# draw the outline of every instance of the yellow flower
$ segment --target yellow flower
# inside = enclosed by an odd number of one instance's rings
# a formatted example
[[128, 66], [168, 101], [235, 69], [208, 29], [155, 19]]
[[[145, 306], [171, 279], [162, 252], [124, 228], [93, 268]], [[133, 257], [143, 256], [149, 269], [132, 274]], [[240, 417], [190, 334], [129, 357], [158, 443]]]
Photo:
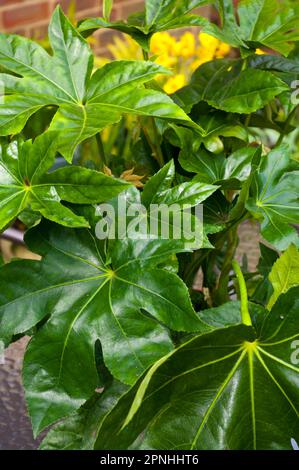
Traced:
[[223, 44], [222, 41], [217, 49], [215, 54], [216, 58], [222, 58], [229, 54], [231, 48], [228, 44], [224, 43]]
[[206, 33], [201, 32], [198, 37], [201, 45], [202, 47], [207, 49], [214, 54], [217, 48], [219, 47], [220, 41], [212, 36]]
[[173, 67], [176, 63], [177, 62], [176, 58], [172, 57], [167, 54], [163, 54], [156, 58], [155, 62], [162, 66], [169, 68]]
[[172, 48], [174, 43], [175, 43], [175, 39], [168, 33], [166, 32], [161, 32], [153, 35], [151, 42], [150, 51], [151, 49], [152, 54], [158, 55], [167, 54], [171, 53]]
[[191, 32], [187, 32], [182, 35], [181, 40], [176, 43], [176, 50], [174, 51], [176, 55], [180, 55], [185, 58], [189, 58], [193, 56], [195, 53], [195, 49], [196, 45], [194, 36]]
[[186, 83], [186, 77], [183, 75], [185, 74], [178, 74], [174, 76], [170, 78], [169, 78], [164, 86], [164, 91], [169, 94], [175, 93], [178, 90], [183, 87]]
[[199, 59], [192, 61], [192, 63], [190, 65], [191, 71], [193, 72], [204, 63], [207, 61], [200, 59]]
[[197, 51], [197, 55], [202, 62], [202, 63], [207, 62], [213, 60], [215, 51], [210, 49], [208, 49], [200, 45]]
[[255, 52], [257, 55], [265, 55], [266, 53], [266, 52], [259, 48], [257, 48]]

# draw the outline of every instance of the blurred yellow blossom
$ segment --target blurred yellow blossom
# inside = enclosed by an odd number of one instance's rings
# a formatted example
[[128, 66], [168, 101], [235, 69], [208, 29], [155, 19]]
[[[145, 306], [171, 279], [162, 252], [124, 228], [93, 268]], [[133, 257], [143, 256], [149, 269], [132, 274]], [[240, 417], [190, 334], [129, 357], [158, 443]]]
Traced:
[[[228, 55], [230, 51], [230, 46], [223, 42], [206, 33], [202, 33], [195, 35], [189, 31], [177, 37], [167, 32], [162, 32], [156, 33], [152, 36], [150, 46], [150, 59], [172, 71], [174, 75], [170, 77], [163, 75], [158, 75], [157, 80], [167, 94], [172, 94], [187, 84], [193, 72], [201, 65], [216, 58], [222, 58]], [[115, 59], [142, 59], [142, 52], [140, 46], [129, 36], [123, 35], [123, 38], [115, 37], [113, 43], [108, 46], [109, 51]]]
[[160, 65], [170, 69], [175, 66], [177, 62], [176, 58], [172, 57], [167, 54], [164, 54], [157, 57], [158, 58], [154, 61]]
[[170, 77], [164, 85], [164, 91], [169, 94], [175, 93], [175, 92], [181, 88], [186, 85], [187, 82], [184, 74], [177, 74], [176, 76]]
[[151, 50], [152, 54], [156, 55], [171, 54], [172, 51], [175, 43], [175, 38], [168, 33], [166, 32], [162, 32], [154, 34], [151, 40]]
[[223, 58], [229, 54], [231, 49], [230, 45], [225, 43], [220, 43], [219, 46], [216, 51], [215, 56], [217, 58]]
[[265, 55], [266, 53], [266, 52], [259, 48], [257, 48], [255, 52], [257, 55]]
[[201, 32], [198, 36], [201, 46], [207, 50], [214, 54], [217, 48], [219, 47], [220, 41], [212, 36], [206, 33]]
[[177, 55], [180, 55], [185, 58], [190, 58], [195, 55], [196, 45], [195, 37], [191, 32], [187, 32], [182, 35], [182, 36], [180, 40], [177, 44], [179, 44], [179, 54]]

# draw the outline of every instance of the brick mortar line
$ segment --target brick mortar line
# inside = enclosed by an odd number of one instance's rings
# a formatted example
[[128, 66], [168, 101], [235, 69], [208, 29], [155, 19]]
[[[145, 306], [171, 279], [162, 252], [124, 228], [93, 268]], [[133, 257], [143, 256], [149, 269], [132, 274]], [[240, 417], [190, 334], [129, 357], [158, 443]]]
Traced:
[[[11, 27], [1, 28], [6, 30], [4, 31], [6, 32], [13, 32], [18, 29], [23, 29], [28, 31], [28, 30], [36, 28], [43, 26], [49, 25], [49, 21], [51, 17], [51, 10], [50, 13], [49, 18], [43, 20], [35, 21], [29, 21], [31, 22], [21, 24]], [[80, 20], [85, 17], [94, 16], [99, 16], [94, 14], [98, 13], [98, 7], [93, 7], [95, 8], [90, 8], [86, 10], [79, 11], [76, 16], [78, 16]], [[0, 18], [0, 26], [1, 24], [1, 16]]]
[[46, 0], [31, 0], [30, 2], [13, 4], [9, 4], [4, 6], [0, 6], [0, 13], [11, 11], [24, 8], [28, 6], [28, 7], [37, 5], [41, 5], [43, 3], [47, 4], [49, 7], [49, 2]]
[[[28, 7], [45, 3], [50, 7], [50, 6], [54, 8], [57, 4], [58, 3], [54, 0], [30, 0], [30, 1], [22, 3], [9, 4], [1, 6], [0, 7], [0, 13], [8, 11], [11, 11], [22, 8], [29, 6]], [[120, 9], [121, 5], [127, 4], [137, 3], [141, 1], [139, 0], [131, 0], [128, 2], [124, 1], [120, 1], [115, 4], [113, 8]], [[97, 8], [99, 12], [100, 10], [101, 5], [99, 1], [97, 6], [90, 8]]]

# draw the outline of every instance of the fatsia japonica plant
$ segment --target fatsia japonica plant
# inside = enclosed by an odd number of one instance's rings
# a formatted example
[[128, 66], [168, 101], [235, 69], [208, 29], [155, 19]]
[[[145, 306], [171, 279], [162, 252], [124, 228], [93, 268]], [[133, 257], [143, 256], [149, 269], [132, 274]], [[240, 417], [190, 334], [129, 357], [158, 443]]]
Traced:
[[[0, 34], [1, 99], [0, 110], [0, 228], [2, 232], [19, 220], [26, 224], [25, 243], [40, 259], [11, 261], [0, 268], [0, 339], [6, 347], [23, 336], [31, 336], [23, 363], [23, 383], [34, 436], [51, 427], [40, 448], [45, 449], [213, 449], [292, 449], [292, 439], [299, 439], [299, 245], [296, 225], [299, 221], [298, 160], [299, 6], [297, 1], [263, 0], [220, 1], [184, 0], [145, 0], [145, 11], [130, 16], [127, 21], [110, 22], [112, 0], [103, 2], [103, 18], [89, 18], [74, 26], [57, 6], [49, 26], [50, 52], [32, 40], [13, 34]], [[232, 56], [204, 63], [196, 69], [189, 84], [169, 97], [154, 79], [172, 71], [157, 64], [150, 52], [150, 41], [154, 33], [182, 27], [194, 27], [232, 46]], [[129, 34], [143, 50], [143, 61], [113, 61], [97, 70], [88, 37], [103, 27]], [[245, 256], [241, 265], [237, 263], [238, 228], [246, 219], [260, 225], [260, 258], [255, 272], [248, 270]], [[218, 14], [217, 25], [198, 15], [197, 7], [213, 4]], [[126, 126], [127, 115], [134, 121], [133, 131]], [[190, 228], [177, 236], [181, 224]], [[161, 208], [169, 215], [165, 222]]]

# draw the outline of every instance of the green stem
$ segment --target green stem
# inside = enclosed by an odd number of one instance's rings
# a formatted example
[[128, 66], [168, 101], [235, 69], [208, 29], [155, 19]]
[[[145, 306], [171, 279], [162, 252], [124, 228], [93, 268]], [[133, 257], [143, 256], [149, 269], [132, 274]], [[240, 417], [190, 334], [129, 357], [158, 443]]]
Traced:
[[218, 287], [215, 293], [215, 304], [220, 305], [228, 301], [229, 301], [228, 284], [229, 286], [229, 276], [231, 269], [232, 265], [232, 261], [235, 255], [236, 250], [238, 242], [237, 229], [238, 231], [238, 224], [228, 231], [227, 236], [227, 244], [226, 251], [218, 284]]
[[248, 306], [248, 300], [247, 289], [244, 277], [240, 267], [237, 261], [233, 259], [232, 264], [233, 268], [235, 272], [239, 285], [240, 293], [241, 307], [241, 311], [242, 323], [248, 326], [252, 326], [252, 322], [249, 311]]
[[101, 169], [103, 169], [104, 165], [107, 165], [107, 161], [105, 152], [103, 142], [101, 136], [102, 135], [98, 132], [96, 135], [96, 139], [98, 147], [100, 157], [101, 161]]
[[149, 56], [148, 52], [143, 49], [142, 49], [144, 61], [145, 59], [146, 61], [149, 60]]
[[249, 127], [251, 119], [251, 114], [248, 114], [246, 117], [244, 124], [245, 127]]

